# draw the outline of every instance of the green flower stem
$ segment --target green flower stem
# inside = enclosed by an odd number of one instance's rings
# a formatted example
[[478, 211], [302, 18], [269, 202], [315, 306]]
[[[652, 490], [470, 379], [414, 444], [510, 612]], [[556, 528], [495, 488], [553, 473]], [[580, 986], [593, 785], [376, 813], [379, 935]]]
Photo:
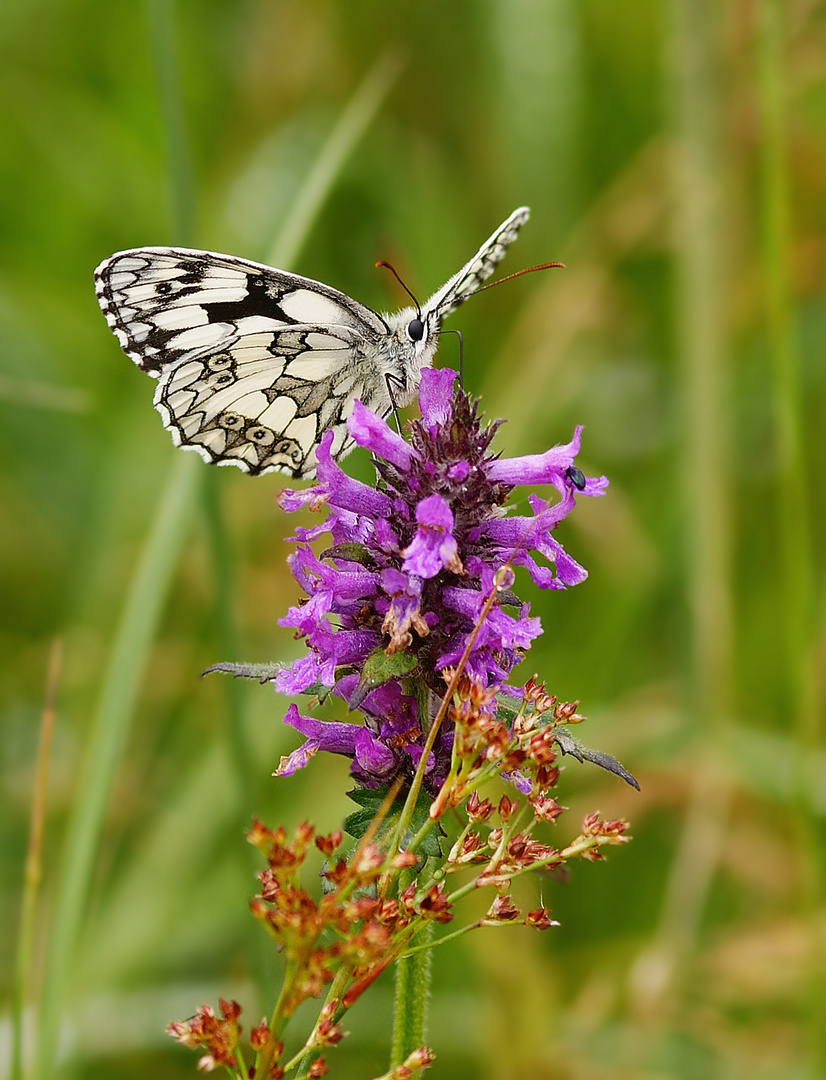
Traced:
[[398, 960], [396, 967], [396, 986], [393, 1035], [391, 1054], [391, 1067], [395, 1067], [402, 1063], [411, 1052], [424, 1045], [426, 1037], [427, 1008], [429, 1000], [432, 962], [431, 950], [434, 926], [429, 922], [416, 937], [424, 939]]
[[431, 951], [455, 939], [464, 935], [474, 929], [478, 928], [478, 923], [474, 922], [466, 925], [450, 933], [441, 935], [435, 940], [428, 940], [417, 945], [410, 947], [404, 954], [404, 959], [411, 957], [420, 952], [427, 951]]
[[236, 1063], [235, 1074], [242, 1080], [249, 1080], [249, 1073], [247, 1063], [239, 1049], [236, 1053]]
[[[314, 1044], [318, 1027], [324, 1007], [334, 999], [340, 999], [345, 989], [349, 974], [345, 969], [341, 969], [335, 975], [328, 990], [324, 1004], [321, 1009], [311, 1032], [302, 1048], [288, 1061], [283, 1063], [282, 1067], [286, 1075], [294, 1067], [299, 1066], [299, 1075], [305, 1075], [313, 1061], [320, 1055]], [[256, 1062], [256, 1075], [267, 1075], [260, 1067], [259, 1062]]]

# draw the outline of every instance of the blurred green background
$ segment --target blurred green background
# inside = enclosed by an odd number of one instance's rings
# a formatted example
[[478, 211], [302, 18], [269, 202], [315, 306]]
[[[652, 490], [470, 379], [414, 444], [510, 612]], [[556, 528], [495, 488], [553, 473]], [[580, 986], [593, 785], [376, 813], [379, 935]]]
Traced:
[[[543, 936], [517, 927], [477, 933], [436, 954], [430, 1042], [438, 1054], [433, 1077], [573, 1079], [826, 1077], [826, 909], [822, 889], [826, 762], [821, 741], [826, 647], [822, 573], [826, 392], [826, 5], [818, 0], [504, 0], [196, 3], [6, 0], [0, 9], [0, 314], [2, 693], [2, 972], [11, 1001], [21, 932], [27, 967], [28, 1033], [44, 1077], [54, 1050], [65, 1076], [192, 1076], [196, 1058], [163, 1035], [164, 1024], [223, 994], [240, 999], [248, 1026], [259, 1019], [272, 963], [246, 910], [256, 864], [241, 835], [249, 818], [334, 829], [347, 808], [345, 763], [317, 760], [299, 776], [276, 782], [268, 774], [298, 739], [279, 723], [287, 705], [267, 687], [197, 677], [218, 659], [289, 660], [300, 647], [275, 621], [297, 595], [283, 560], [293, 522], [274, 507], [281, 478], [252, 479], [174, 450], [151, 404], [152, 384], [121, 354], [96, 305], [91, 270], [117, 248], [185, 243], [288, 264], [383, 310], [405, 302], [375, 259], [390, 259], [422, 299], [442, 284], [516, 205], [534, 210], [502, 271], [560, 258], [568, 268], [520, 279], [470, 302], [447, 324], [464, 332], [466, 382], [490, 417], [507, 418], [497, 444], [506, 453], [540, 451], [585, 424], [582, 467], [611, 477], [607, 498], [581, 504], [559, 537], [591, 577], [569, 593], [530, 597], [547, 631], [523, 667], [590, 717], [579, 737], [619, 757], [641, 780], [641, 795], [596, 769], [570, 765], [562, 778], [560, 836], [574, 835], [588, 810], [631, 819], [635, 841], [600, 865], [575, 865], [569, 882], [532, 885], [563, 925]], [[372, 1077], [386, 1068], [392, 985], [388, 980], [349, 1017], [350, 1039], [328, 1057], [338, 1077]], [[21, 918], [21, 893], [43, 703], [50, 685], [56, 698], [38, 899]], [[456, 345], [446, 338], [440, 362], [455, 363]], [[63, 653], [49, 676], [55, 640]]]

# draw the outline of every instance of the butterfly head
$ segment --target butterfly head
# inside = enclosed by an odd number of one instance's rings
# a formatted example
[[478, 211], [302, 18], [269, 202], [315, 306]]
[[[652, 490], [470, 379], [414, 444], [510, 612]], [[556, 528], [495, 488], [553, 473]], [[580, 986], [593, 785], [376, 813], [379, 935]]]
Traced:
[[[414, 308], [409, 307], [400, 312], [386, 321], [390, 332], [397, 335], [404, 345], [416, 347], [420, 343], [426, 342], [428, 335], [428, 322], [433, 312], [428, 310], [424, 315], [417, 299], [391, 263], [382, 260], [374, 264], [390, 271], [400, 285], [413, 301]], [[403, 334], [398, 332], [403, 327]]]
[[431, 354], [436, 350], [441, 321], [440, 314], [437, 310], [408, 307], [398, 312], [383, 316], [391, 339], [397, 348], [413, 355]]
[[386, 314], [382, 317], [387, 329], [387, 336], [379, 345], [377, 358], [384, 377], [389, 377], [393, 383], [396, 404], [403, 405], [411, 401], [418, 387], [421, 370], [431, 366], [438, 346], [438, 333], [441, 321], [437, 312], [419, 309], [411, 306], [393, 314]]

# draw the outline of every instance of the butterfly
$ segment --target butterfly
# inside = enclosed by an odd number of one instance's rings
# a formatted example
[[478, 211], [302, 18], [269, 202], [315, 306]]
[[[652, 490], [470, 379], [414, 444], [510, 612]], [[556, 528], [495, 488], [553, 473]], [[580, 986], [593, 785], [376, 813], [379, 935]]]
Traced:
[[279, 470], [298, 478], [313, 478], [317, 465], [315, 451], [325, 431], [333, 430], [332, 457], [338, 461], [355, 446], [345, 424], [356, 398], [383, 418], [411, 401], [417, 392], [422, 370], [433, 363], [441, 322], [491, 275], [529, 216], [528, 208], [515, 209], [459, 272], [423, 305], [382, 316], [327, 284], [229, 255], [179, 248], [151, 247], [120, 251], [101, 263], [94, 274], [99, 305], [125, 353], [144, 371], [159, 380], [153, 401], [176, 445], [197, 451], [207, 462], [238, 467], [253, 475]]

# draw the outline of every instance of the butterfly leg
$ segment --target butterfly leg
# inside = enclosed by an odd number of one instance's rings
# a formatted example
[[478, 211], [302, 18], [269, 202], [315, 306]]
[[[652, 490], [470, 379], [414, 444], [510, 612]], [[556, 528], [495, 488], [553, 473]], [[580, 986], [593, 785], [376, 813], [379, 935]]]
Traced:
[[459, 382], [460, 387], [464, 387], [463, 376], [463, 336], [460, 330], [454, 329], [447, 330], [439, 330], [440, 335], [449, 333], [456, 335], [459, 345], [458, 370]]
[[459, 349], [458, 371], [460, 388], [464, 389], [463, 368], [463, 336], [460, 330], [449, 331], [455, 333], [458, 339]]
[[399, 413], [398, 405], [393, 390], [394, 384], [398, 389], [403, 389], [404, 385], [400, 380], [390, 373], [385, 373], [385, 380], [387, 391], [391, 406], [391, 410], [395, 418], [398, 433], [401, 434], [402, 426]]

